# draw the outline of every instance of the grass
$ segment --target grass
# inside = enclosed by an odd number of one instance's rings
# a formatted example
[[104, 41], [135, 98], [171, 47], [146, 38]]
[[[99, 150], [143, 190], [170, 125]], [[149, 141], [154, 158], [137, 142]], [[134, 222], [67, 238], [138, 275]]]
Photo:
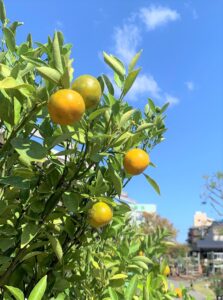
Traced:
[[207, 283], [206, 281], [202, 281], [200, 282], [194, 283], [194, 286], [193, 287], [195, 291], [199, 292], [204, 295], [205, 295], [207, 300], [214, 300], [216, 299], [216, 295], [215, 294], [210, 288], [206, 287]]

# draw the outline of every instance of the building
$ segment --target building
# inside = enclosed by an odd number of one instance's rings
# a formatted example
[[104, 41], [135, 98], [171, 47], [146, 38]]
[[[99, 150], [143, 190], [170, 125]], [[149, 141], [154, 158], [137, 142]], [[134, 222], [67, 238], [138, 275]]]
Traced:
[[156, 214], [157, 208], [155, 204], [137, 203], [136, 200], [129, 198], [128, 194], [126, 192], [122, 192], [121, 196], [120, 197], [121, 200], [127, 202], [130, 207], [132, 212], [131, 214], [132, 220], [133, 222], [138, 224], [142, 222], [143, 220], [143, 213], [146, 212], [152, 214]]
[[130, 207], [132, 211], [131, 215], [132, 217], [133, 222], [134, 222], [138, 224], [142, 222], [143, 220], [143, 213], [146, 212], [152, 214], [156, 214], [157, 209], [155, 204], [154, 204], [137, 203], [133, 204], [129, 204]]
[[[201, 266], [203, 273], [209, 274], [212, 273], [223, 273], [223, 221], [216, 221], [205, 219], [205, 214], [199, 214], [195, 214], [195, 218], [194, 227], [190, 228], [188, 234], [188, 243], [191, 249], [191, 256], [197, 259], [198, 266]], [[199, 221], [200, 216], [203, 218]]]

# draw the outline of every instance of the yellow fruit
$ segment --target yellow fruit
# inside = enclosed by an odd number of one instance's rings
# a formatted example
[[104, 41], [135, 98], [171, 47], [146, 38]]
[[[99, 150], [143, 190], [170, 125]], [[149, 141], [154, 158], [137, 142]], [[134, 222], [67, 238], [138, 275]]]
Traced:
[[163, 273], [164, 276], [169, 276], [170, 274], [170, 269], [168, 265], [167, 265], [164, 270]]
[[139, 251], [139, 255], [138, 253], [139, 256], [144, 256], [144, 252], [143, 251]]
[[53, 122], [62, 125], [71, 125], [80, 120], [85, 111], [85, 103], [81, 95], [78, 93], [72, 90], [66, 89], [61, 89], [56, 92], [52, 95], [51, 96], [48, 102], [48, 110], [51, 118]]
[[149, 155], [143, 150], [141, 149], [136, 148], [130, 150], [125, 154], [123, 164], [124, 164], [124, 168], [127, 173], [131, 175], [138, 175], [142, 173], [147, 167], [149, 165], [150, 161]]
[[72, 89], [77, 92], [81, 94], [85, 102], [86, 109], [92, 108], [96, 106], [99, 102], [102, 94], [101, 87], [99, 81], [94, 77], [90, 75], [82, 75], [75, 80], [72, 85]]
[[182, 298], [182, 290], [179, 288], [175, 288], [175, 293], [177, 298]]
[[112, 210], [110, 207], [110, 206], [103, 202], [97, 202], [97, 203], [93, 205], [89, 212], [89, 222], [92, 227], [97, 228], [102, 227], [106, 225], [112, 220], [113, 214]]

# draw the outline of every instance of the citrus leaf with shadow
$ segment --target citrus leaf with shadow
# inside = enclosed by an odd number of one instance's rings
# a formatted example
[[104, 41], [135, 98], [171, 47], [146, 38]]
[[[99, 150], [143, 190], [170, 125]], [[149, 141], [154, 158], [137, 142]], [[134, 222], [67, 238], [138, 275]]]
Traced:
[[30, 181], [29, 181], [26, 179], [22, 178], [18, 176], [9, 176], [7, 177], [2, 177], [0, 180], [0, 184], [6, 185], [10, 185], [9, 186], [21, 189], [28, 189], [30, 186]]
[[6, 286], [8, 285], [4, 286], [7, 288], [14, 297], [16, 300], [24, 300], [24, 296], [23, 292], [19, 289], [12, 286]]
[[35, 141], [18, 137], [18, 138], [13, 139], [11, 143], [15, 150], [20, 156], [22, 160], [27, 162], [29, 164], [33, 161], [43, 161], [47, 154], [47, 151], [42, 145]]
[[26, 224], [22, 229], [21, 244], [21, 248], [23, 248], [35, 237], [38, 232], [39, 228], [40, 227], [34, 224]]

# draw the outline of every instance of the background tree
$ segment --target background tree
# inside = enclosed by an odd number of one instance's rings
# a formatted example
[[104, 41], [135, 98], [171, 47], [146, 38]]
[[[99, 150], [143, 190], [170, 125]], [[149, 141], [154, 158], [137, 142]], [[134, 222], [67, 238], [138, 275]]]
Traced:
[[144, 212], [143, 215], [143, 220], [141, 224], [140, 225], [142, 229], [145, 234], [148, 234], [156, 232], [157, 228], [159, 228], [167, 230], [169, 232], [169, 236], [173, 239], [175, 240], [177, 236], [177, 231], [174, 227], [172, 223], [166, 218], [164, 218], [157, 214], [150, 213]]
[[223, 173], [221, 172], [217, 172], [213, 175], [209, 176], [204, 176], [205, 182], [204, 190], [201, 196], [202, 200], [202, 203], [205, 204], [210, 203], [210, 204], [219, 216], [223, 216], [223, 211], [222, 213], [223, 205]]

